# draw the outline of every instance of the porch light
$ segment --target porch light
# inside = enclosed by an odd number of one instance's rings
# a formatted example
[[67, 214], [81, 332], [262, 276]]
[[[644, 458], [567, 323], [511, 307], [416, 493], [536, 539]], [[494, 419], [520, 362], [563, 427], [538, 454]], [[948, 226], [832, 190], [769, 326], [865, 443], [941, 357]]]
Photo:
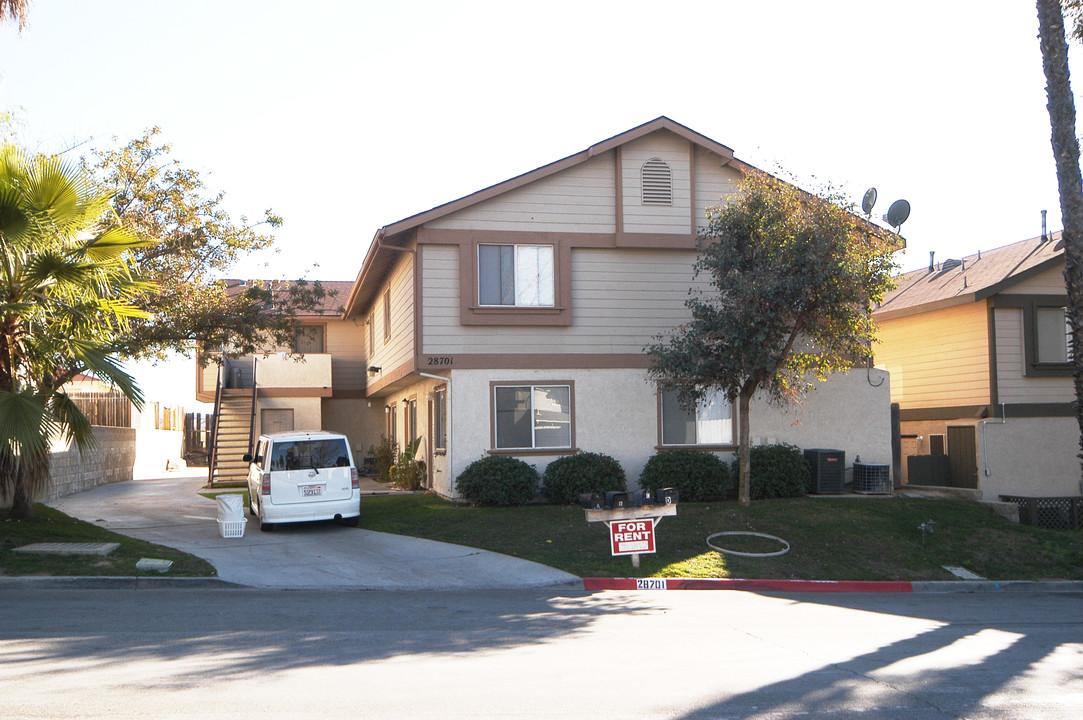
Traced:
[[374, 366], [368, 366], [368, 372], [373, 373], [377, 373], [381, 372], [381, 367], [372, 365]]

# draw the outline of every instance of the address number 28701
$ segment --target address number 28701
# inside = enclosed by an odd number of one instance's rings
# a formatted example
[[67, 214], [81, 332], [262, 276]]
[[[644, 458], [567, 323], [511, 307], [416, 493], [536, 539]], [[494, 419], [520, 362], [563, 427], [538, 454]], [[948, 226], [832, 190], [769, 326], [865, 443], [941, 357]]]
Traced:
[[447, 366], [452, 366], [454, 363], [454, 358], [451, 356], [426, 356], [426, 365], [430, 367]]

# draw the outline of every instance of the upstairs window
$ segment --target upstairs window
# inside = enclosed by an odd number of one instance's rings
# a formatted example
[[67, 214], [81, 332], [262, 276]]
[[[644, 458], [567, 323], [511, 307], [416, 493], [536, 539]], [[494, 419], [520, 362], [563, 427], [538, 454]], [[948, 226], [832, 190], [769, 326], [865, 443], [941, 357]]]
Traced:
[[391, 290], [387, 289], [384, 294], [383, 301], [383, 320], [384, 342], [388, 341], [391, 337]]
[[307, 325], [297, 328], [294, 338], [293, 349], [294, 353], [307, 354], [319, 354], [325, 352], [324, 337], [324, 326], [320, 325]]
[[1037, 352], [1037, 362], [1044, 364], [1063, 364], [1072, 361], [1071, 340], [1071, 330], [1065, 307], [1037, 307], [1035, 309]]
[[641, 181], [642, 205], [672, 205], [672, 173], [670, 167], [660, 158], [654, 157], [645, 162], [641, 169]]
[[478, 305], [483, 306], [535, 307], [555, 307], [554, 247], [550, 245], [478, 245]]
[[694, 411], [681, 406], [676, 392], [661, 392], [661, 404], [662, 444], [666, 446], [671, 445], [733, 445], [733, 418], [732, 405], [721, 392], [714, 391], [700, 400]]

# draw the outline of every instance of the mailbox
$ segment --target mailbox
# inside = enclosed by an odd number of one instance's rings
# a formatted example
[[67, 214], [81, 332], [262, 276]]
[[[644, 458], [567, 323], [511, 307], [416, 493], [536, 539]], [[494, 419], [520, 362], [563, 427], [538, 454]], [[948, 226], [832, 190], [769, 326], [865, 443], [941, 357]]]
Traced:
[[653, 490], [649, 489], [638, 489], [633, 494], [633, 507], [641, 507], [654, 504], [655, 500], [655, 495]]
[[677, 488], [664, 488], [657, 491], [655, 498], [655, 504], [662, 505], [673, 505], [679, 503], [679, 493]]
[[580, 494], [579, 499], [579, 503], [583, 508], [590, 509], [602, 509], [605, 505], [605, 497], [600, 493], [594, 492], [596, 493], [588, 493]]
[[625, 492], [613, 491], [607, 491], [605, 494], [605, 502], [606, 506], [615, 509], [625, 508], [629, 506], [630, 502], [629, 494]]

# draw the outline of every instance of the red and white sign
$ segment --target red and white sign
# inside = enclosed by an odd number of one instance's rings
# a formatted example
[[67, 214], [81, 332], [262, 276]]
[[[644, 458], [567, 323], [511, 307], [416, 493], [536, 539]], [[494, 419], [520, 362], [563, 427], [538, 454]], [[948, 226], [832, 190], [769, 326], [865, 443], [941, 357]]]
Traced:
[[655, 552], [655, 527], [656, 517], [627, 520], [615, 520], [610, 523], [612, 555], [625, 555]]

